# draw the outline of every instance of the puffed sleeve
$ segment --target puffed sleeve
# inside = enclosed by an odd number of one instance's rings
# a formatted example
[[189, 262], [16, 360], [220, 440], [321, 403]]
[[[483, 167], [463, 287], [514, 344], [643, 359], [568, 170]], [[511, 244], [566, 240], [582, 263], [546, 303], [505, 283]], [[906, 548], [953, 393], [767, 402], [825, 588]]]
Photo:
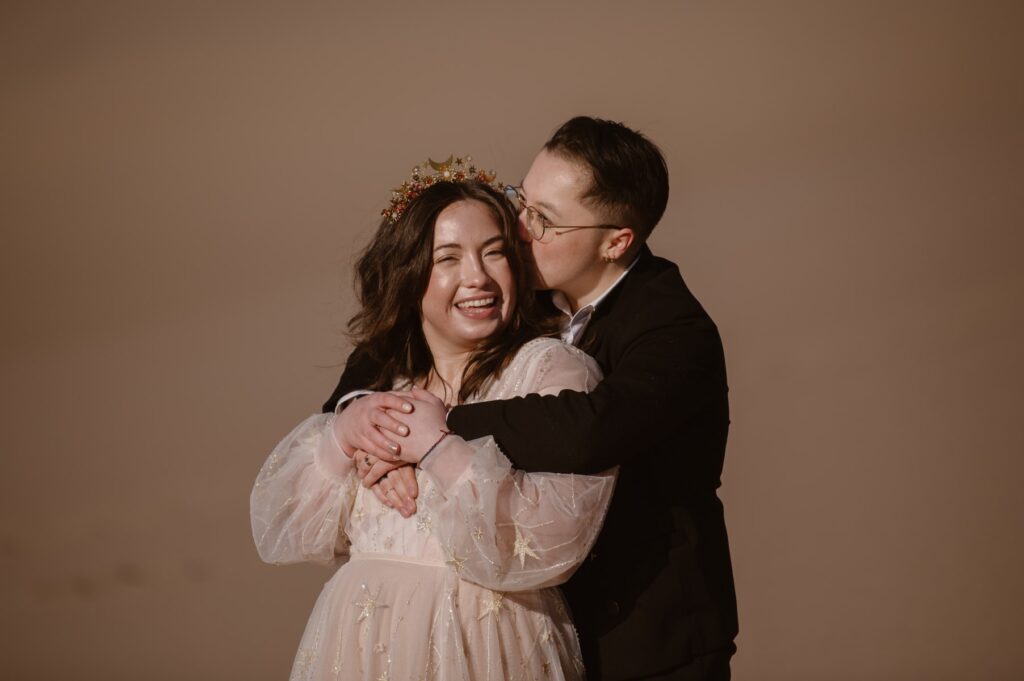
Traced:
[[[515, 469], [490, 436], [469, 442], [451, 434], [424, 460], [422, 468], [431, 476], [421, 500], [441, 520], [433, 525], [450, 564], [464, 579], [497, 591], [521, 591], [549, 587], [565, 582], [588, 555], [601, 528], [614, 488], [617, 473], [614, 469], [598, 475], [529, 473]], [[589, 390], [601, 379], [601, 372], [594, 360], [573, 347], [553, 341], [543, 346], [522, 369], [522, 391], [555, 394], [564, 389]]]
[[354, 502], [357, 484], [351, 459], [341, 451], [333, 432], [334, 414], [317, 414], [303, 421], [276, 446], [262, 467], [251, 493], [250, 504], [252, 532], [259, 555], [265, 562], [277, 564], [304, 562], [330, 563], [336, 561], [336, 555], [347, 554], [347, 539], [343, 531]]
[[615, 484], [615, 473], [590, 476], [566, 474], [531, 473], [515, 470], [490, 436], [468, 442], [451, 435], [443, 444], [446, 459], [463, 459], [460, 474], [446, 487], [443, 476], [431, 479], [421, 498], [425, 509], [440, 521], [432, 524], [449, 564], [466, 580], [497, 591], [523, 591], [553, 586], [565, 582], [588, 554], [600, 530]]

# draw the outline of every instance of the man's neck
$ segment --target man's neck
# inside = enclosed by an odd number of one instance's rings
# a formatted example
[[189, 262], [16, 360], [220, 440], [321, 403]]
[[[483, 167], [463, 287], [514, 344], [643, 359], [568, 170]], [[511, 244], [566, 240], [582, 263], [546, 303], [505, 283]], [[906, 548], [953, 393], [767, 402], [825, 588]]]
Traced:
[[588, 281], [578, 289], [569, 290], [569, 288], [561, 290], [574, 315], [581, 308], [587, 306], [602, 297], [620, 278], [626, 272], [633, 260], [631, 259], [622, 266], [618, 261], [607, 264], [592, 277], [588, 277]]

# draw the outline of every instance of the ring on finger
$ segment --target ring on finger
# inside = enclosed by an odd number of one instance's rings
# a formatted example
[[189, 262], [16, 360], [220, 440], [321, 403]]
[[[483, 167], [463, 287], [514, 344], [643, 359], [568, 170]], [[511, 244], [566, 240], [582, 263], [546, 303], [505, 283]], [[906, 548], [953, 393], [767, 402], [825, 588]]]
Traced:
[[363, 461], [364, 465], [368, 468], [372, 466], [371, 459], [370, 455], [368, 454], [364, 456]]

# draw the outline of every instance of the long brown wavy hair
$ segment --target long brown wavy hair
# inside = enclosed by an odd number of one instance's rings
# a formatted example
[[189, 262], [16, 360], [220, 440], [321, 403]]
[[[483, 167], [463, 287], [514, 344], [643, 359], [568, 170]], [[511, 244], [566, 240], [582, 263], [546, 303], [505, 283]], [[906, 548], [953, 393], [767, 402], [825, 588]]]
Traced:
[[355, 287], [361, 310], [349, 321], [348, 330], [355, 346], [353, 352], [366, 355], [380, 370], [371, 389], [389, 391], [400, 378], [416, 382], [424, 380], [434, 368], [434, 360], [422, 332], [421, 303], [427, 287], [433, 264], [434, 227], [438, 216], [445, 208], [459, 201], [477, 201], [490, 210], [500, 228], [513, 278], [516, 302], [506, 326], [478, 344], [464, 370], [457, 400], [462, 402], [481, 389], [490, 378], [499, 376], [515, 353], [525, 342], [542, 335], [553, 335], [557, 329], [557, 318], [543, 311], [532, 289], [525, 245], [517, 237], [517, 219], [509, 202], [501, 193], [482, 181], [442, 182], [432, 185], [411, 201], [396, 222], [383, 219], [372, 241], [361, 254], [356, 264]]

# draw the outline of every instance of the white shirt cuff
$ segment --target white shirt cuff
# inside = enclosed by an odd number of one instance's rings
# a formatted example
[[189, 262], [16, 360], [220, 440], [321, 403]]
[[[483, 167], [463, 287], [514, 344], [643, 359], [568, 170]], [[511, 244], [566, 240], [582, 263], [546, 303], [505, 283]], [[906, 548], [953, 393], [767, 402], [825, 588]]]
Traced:
[[334, 409], [335, 414], [339, 412], [347, 402], [358, 397], [373, 394], [374, 391], [368, 390], [356, 390], [345, 394], [338, 400]]

